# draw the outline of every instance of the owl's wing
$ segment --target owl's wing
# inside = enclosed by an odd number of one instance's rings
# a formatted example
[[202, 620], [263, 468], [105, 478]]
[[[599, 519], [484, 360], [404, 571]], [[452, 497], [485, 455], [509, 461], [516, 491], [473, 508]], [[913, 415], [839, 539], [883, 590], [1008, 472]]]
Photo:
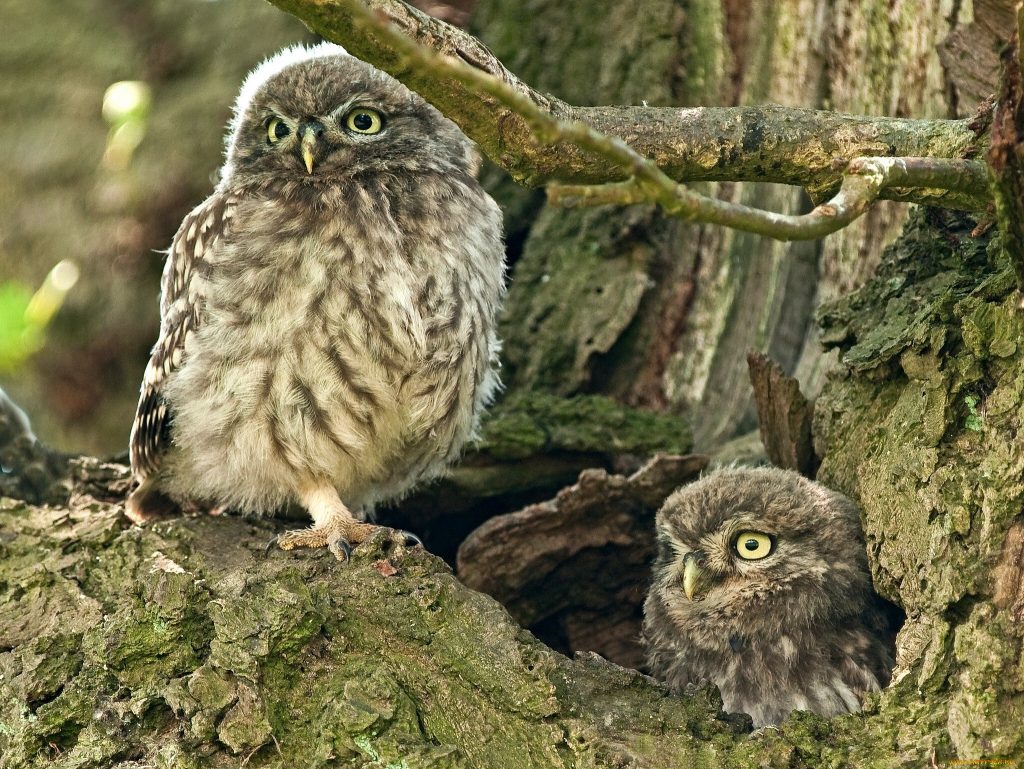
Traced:
[[202, 271], [208, 254], [226, 234], [235, 201], [228, 195], [216, 193], [186, 216], [173, 239], [164, 268], [161, 284], [161, 328], [144, 375], [139, 403], [130, 436], [130, 456], [133, 475], [140, 483], [158, 471], [162, 454], [169, 442], [170, 413], [161, 393], [163, 384], [169, 374], [180, 366], [187, 336], [196, 331], [202, 321], [203, 299], [195, 276]]

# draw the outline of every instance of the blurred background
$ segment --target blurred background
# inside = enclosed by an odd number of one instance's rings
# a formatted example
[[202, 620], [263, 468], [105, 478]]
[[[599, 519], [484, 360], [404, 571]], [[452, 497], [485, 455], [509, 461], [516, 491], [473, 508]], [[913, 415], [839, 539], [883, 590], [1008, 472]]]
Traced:
[[[162, 255], [184, 214], [210, 192], [221, 157], [223, 134], [233, 96], [245, 72], [276, 48], [306, 37], [302, 24], [262, 2], [239, 0], [212, 2], [48, 0], [39, 3], [3, 1], [4, 32], [0, 44], [0, 102], [7, 117], [0, 126], [0, 385], [28, 412], [41, 439], [63, 449], [108, 455], [125, 451], [144, 365], [159, 328], [157, 302]], [[28, 308], [34, 293], [45, 307]]]
[[[0, 157], [0, 385], [28, 412], [41, 439], [64, 450], [110, 455], [124, 452], [147, 354], [158, 333], [157, 297], [162, 255], [180, 221], [214, 186], [230, 106], [245, 72], [284, 44], [312, 39], [300, 23], [260, 0], [1, 0]], [[692, 415], [697, 449], [710, 449], [755, 427], [746, 372], [746, 350], [765, 350], [813, 394], [827, 366], [811, 321], [817, 303], [862, 281], [905, 219], [904, 206], [882, 204], [853, 227], [820, 243], [786, 245], [743, 234], [668, 220], [649, 207], [577, 212], [550, 210], [539, 192], [517, 187], [492, 167], [484, 179], [505, 210], [513, 281], [503, 324], [509, 390], [545, 390], [556, 394], [605, 393], [628, 405]], [[510, 68], [535, 87], [580, 104], [726, 105], [772, 103], [921, 118], [970, 116], [993, 87], [999, 41], [1010, 31], [1009, 1], [913, 0], [601, 0], [468, 1], [458, 5], [422, 4], [430, 12], [471, 28]], [[703, 191], [781, 211], [798, 211], [810, 205], [801, 190], [767, 185], [699, 185]]]

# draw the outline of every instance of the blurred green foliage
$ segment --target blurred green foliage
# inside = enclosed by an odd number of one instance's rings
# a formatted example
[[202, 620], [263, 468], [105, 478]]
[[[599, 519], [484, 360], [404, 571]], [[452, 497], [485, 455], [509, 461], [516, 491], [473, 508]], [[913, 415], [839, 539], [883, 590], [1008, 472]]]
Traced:
[[[139, 385], [158, 327], [157, 301], [162, 261], [154, 252], [167, 247], [184, 215], [211, 192], [212, 178], [222, 161], [224, 129], [240, 84], [254, 65], [283, 46], [312, 38], [298, 20], [259, 0], [131, 0], [124, 3], [10, 0], [0, 10], [0, 104], [7, 119], [0, 121], [0, 386], [31, 416], [34, 430], [43, 442], [66, 451], [105, 455], [122, 452], [139, 397]], [[82, 277], [40, 339], [25, 339], [25, 304], [57, 261], [67, 258], [79, 267]], [[2, 285], [17, 280], [19, 288]]]
[[63, 260], [52, 268], [37, 291], [33, 292], [30, 288], [21, 282], [11, 281], [0, 283], [0, 374], [12, 372], [33, 354], [42, 348], [45, 342], [45, 330], [62, 305], [67, 294], [77, 282], [79, 277], [78, 267], [70, 260]]
[[19, 282], [0, 282], [0, 373], [6, 373], [14, 370], [42, 345], [42, 336], [41, 329], [29, 323], [26, 317], [26, 311], [32, 298], [32, 290]]
[[124, 171], [130, 166], [133, 155], [145, 137], [152, 99], [151, 87], [142, 81], [118, 81], [109, 86], [104, 95], [102, 110], [103, 116], [110, 128], [102, 163], [109, 171]]

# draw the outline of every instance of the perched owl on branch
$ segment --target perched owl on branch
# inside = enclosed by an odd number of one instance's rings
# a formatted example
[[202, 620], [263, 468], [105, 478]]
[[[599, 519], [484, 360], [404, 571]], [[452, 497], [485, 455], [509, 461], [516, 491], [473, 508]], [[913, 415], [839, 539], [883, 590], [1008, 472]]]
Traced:
[[226, 159], [216, 191], [185, 218], [172, 242], [163, 274], [160, 333], [146, 372], [130, 442], [132, 469], [138, 485], [127, 502], [128, 516], [141, 521], [170, 501], [264, 515], [296, 502], [309, 510], [313, 527], [281, 536], [281, 548], [328, 546], [342, 560], [375, 529], [363, 520], [377, 502], [398, 497], [419, 481], [438, 475], [459, 453], [497, 387], [495, 317], [505, 288], [500, 209], [473, 177], [479, 161], [472, 144], [451, 121], [391, 77], [350, 56], [336, 45], [286, 49], [254, 70], [242, 86], [229, 131]]
[[778, 724], [793, 710], [808, 710], [824, 716], [860, 711], [862, 694], [887, 685], [893, 665], [896, 610], [873, 593], [858, 510], [849, 499], [793, 472], [770, 468], [721, 470], [676, 491], [657, 513], [658, 552], [651, 588], [645, 604], [644, 636], [651, 672], [678, 693], [688, 684], [710, 681], [720, 688], [725, 711], [748, 713], [756, 726]]

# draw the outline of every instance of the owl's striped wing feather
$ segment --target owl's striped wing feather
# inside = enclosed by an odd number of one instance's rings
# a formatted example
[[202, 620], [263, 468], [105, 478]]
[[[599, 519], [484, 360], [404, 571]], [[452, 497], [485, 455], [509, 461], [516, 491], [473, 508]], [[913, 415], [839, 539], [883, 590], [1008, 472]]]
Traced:
[[198, 329], [202, 319], [203, 299], [195, 276], [201, 271], [207, 255], [225, 235], [231, 217], [234, 201], [228, 196], [216, 192], [184, 219], [172, 242], [164, 268], [161, 286], [161, 330], [145, 372], [139, 403], [130, 438], [130, 452], [133, 475], [140, 483], [158, 471], [161, 457], [169, 442], [171, 415], [161, 393], [162, 387], [168, 375], [181, 365], [186, 339]]

